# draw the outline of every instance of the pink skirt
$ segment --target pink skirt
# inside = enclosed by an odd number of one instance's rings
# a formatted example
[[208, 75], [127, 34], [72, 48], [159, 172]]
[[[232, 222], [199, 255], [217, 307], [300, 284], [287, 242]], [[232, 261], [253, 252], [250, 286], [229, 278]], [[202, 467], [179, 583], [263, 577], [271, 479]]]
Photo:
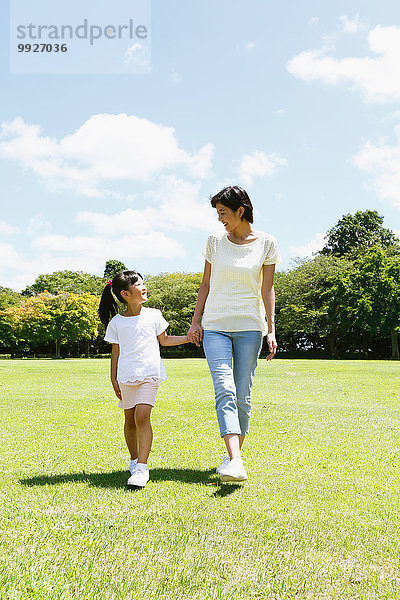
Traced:
[[139, 404], [146, 404], [154, 406], [159, 383], [158, 379], [145, 379], [147, 380], [125, 383], [119, 383], [119, 387], [121, 392], [122, 400], [119, 401], [118, 406], [124, 410], [133, 408]]

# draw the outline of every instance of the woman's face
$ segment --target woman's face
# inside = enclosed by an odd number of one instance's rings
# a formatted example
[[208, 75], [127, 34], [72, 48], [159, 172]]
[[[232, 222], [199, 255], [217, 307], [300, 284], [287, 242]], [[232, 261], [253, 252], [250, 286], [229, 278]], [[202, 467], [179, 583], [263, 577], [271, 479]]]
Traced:
[[215, 204], [218, 216], [218, 220], [223, 224], [227, 232], [230, 232], [237, 228], [242, 222], [241, 217], [244, 212], [244, 207], [239, 207], [238, 211], [234, 211], [228, 207], [219, 202]]
[[215, 206], [216, 210], [218, 214], [218, 221], [221, 221], [222, 225], [224, 226], [227, 233], [235, 230], [242, 222], [241, 218], [244, 212], [243, 206], [239, 206], [239, 208], [235, 211], [221, 203], [217, 202]]

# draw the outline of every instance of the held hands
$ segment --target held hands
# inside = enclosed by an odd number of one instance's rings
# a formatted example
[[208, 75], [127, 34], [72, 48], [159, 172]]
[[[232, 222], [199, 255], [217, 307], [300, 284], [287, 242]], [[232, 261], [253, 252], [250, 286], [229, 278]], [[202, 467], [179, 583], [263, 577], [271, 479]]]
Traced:
[[272, 360], [276, 353], [277, 345], [276, 339], [275, 337], [275, 333], [268, 333], [267, 336], [267, 341], [269, 349], [270, 354], [266, 357], [266, 360]]
[[190, 328], [187, 333], [188, 340], [192, 343], [199, 347], [200, 347], [200, 342], [202, 341], [203, 333], [202, 327], [198, 324], [192, 324]]

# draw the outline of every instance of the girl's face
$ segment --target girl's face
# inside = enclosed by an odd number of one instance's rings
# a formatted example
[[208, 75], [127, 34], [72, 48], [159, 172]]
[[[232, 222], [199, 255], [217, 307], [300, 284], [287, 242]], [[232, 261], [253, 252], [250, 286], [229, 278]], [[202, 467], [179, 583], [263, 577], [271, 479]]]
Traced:
[[121, 295], [128, 304], [132, 303], [133, 304], [141, 304], [147, 301], [147, 289], [145, 283], [140, 277], [137, 282], [133, 284], [131, 284], [128, 290], [122, 290]]
[[218, 215], [218, 219], [224, 226], [228, 234], [237, 228], [242, 222], [241, 218], [244, 212], [244, 207], [239, 207], [238, 211], [234, 211], [228, 207], [218, 202], [216, 204], [216, 208]]

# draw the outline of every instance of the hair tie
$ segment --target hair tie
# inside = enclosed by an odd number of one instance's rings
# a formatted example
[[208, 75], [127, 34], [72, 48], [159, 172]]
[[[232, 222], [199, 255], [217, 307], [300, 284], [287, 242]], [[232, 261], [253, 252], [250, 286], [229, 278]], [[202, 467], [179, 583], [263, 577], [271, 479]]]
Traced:
[[112, 280], [110, 280], [112, 279], [108, 280], [108, 282], [111, 288], [112, 288]]

